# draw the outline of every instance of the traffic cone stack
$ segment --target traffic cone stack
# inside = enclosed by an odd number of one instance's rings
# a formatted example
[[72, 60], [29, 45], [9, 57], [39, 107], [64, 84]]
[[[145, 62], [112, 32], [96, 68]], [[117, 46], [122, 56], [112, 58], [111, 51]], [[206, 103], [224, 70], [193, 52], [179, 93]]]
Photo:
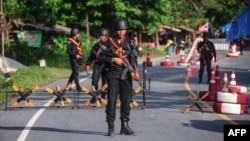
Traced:
[[218, 92], [221, 88], [220, 76], [219, 65], [217, 65], [216, 68], [215, 74], [216, 88]]
[[170, 61], [169, 56], [170, 55], [166, 55], [166, 60], [162, 62], [161, 61], [161, 66], [171, 66], [169, 67], [174, 66], [174, 62], [172, 61]]
[[236, 77], [235, 72], [236, 71], [232, 70], [230, 82], [229, 84], [232, 85], [236, 85]]
[[229, 91], [228, 86], [228, 80], [227, 73], [224, 73], [223, 81], [221, 91], [226, 92], [228, 92]]
[[247, 93], [247, 87], [245, 86], [241, 86], [237, 85], [236, 79], [236, 75], [234, 70], [232, 70], [231, 77], [230, 81], [228, 86], [229, 92], [240, 93]]
[[183, 66], [187, 66], [187, 63], [185, 59], [183, 54], [182, 53], [180, 60], [176, 62], [178, 63], [176, 64]]
[[152, 62], [150, 58], [150, 53], [148, 51], [146, 58], [146, 67], [152, 67]]
[[[230, 114], [244, 114], [247, 98], [246, 94], [244, 94], [234, 91], [232, 92], [227, 82], [227, 73], [224, 73], [223, 84], [223, 86], [221, 90], [217, 92], [213, 106], [213, 111], [217, 113]], [[235, 76], [234, 71], [232, 71], [231, 80], [234, 83], [232, 84], [236, 84], [235, 80]], [[234, 85], [230, 85], [235, 88], [239, 86]]]
[[229, 48], [229, 52], [227, 53], [227, 57], [237, 57], [241, 54], [240, 53], [238, 50], [239, 47], [235, 44], [231, 45]]
[[218, 91], [216, 87], [215, 74], [215, 72], [213, 68], [212, 68], [211, 72], [211, 76], [209, 84], [209, 92], [217, 92]]
[[200, 98], [207, 94], [208, 92], [208, 95], [202, 100], [207, 101], [214, 101], [216, 93], [217, 93], [215, 78], [215, 72], [214, 68], [212, 68], [211, 73], [211, 77], [210, 79], [208, 91], [200, 91], [199, 94], [199, 98]]

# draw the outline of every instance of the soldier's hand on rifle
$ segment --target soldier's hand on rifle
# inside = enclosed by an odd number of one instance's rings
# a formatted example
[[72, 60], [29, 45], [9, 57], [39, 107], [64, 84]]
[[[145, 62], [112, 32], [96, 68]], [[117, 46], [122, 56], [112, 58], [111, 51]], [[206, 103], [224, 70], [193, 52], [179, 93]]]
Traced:
[[132, 71], [131, 76], [134, 80], [139, 81], [140, 80], [140, 76], [138, 72], [133, 72]]
[[123, 60], [121, 58], [113, 57], [111, 61], [111, 62], [116, 64], [120, 66], [124, 64]]

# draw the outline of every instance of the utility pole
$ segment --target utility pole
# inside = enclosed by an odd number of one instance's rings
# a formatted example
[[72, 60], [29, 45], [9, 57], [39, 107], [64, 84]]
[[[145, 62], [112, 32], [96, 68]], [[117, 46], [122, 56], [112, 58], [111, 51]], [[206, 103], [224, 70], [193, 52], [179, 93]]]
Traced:
[[2, 48], [2, 69], [3, 73], [6, 73], [5, 70], [4, 57], [5, 59], [4, 54], [4, 36], [5, 22], [5, 16], [3, 12], [3, 7], [2, 0], [0, 2], [1, 2], [0, 5], [0, 26], [1, 36], [2, 42], [1, 40]]

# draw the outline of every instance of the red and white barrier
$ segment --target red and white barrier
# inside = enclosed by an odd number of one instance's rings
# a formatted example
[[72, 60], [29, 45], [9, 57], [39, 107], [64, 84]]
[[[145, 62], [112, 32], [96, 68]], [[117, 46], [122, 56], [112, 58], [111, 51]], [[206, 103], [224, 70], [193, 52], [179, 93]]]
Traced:
[[219, 102], [214, 102], [213, 107], [214, 112], [218, 113], [231, 114], [244, 114], [245, 109], [245, 105], [243, 104], [226, 103]]
[[216, 101], [224, 103], [229, 103], [242, 104], [246, 104], [247, 100], [247, 96], [244, 94], [231, 93], [227, 92], [217, 92]]

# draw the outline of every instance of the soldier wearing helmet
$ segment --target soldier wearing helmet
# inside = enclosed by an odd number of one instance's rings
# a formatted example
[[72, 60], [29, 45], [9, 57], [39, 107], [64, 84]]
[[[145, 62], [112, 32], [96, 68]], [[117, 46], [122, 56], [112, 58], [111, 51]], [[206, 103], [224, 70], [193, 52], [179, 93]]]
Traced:
[[207, 84], [209, 83], [211, 75], [211, 62], [214, 57], [214, 61], [216, 62], [216, 52], [214, 44], [209, 40], [209, 35], [208, 33], [204, 33], [203, 36], [203, 41], [198, 44], [197, 50], [200, 54], [200, 62], [199, 79], [199, 83], [203, 82], [202, 81], [203, 74], [205, 66], [206, 66], [207, 72]]
[[[102, 82], [102, 87], [106, 82], [107, 84], [107, 73], [105, 67], [105, 65], [99, 61], [98, 60], [99, 57], [102, 52], [106, 49], [108, 45], [106, 44], [108, 43], [107, 40], [109, 36], [109, 30], [105, 28], [101, 28], [98, 33], [99, 41], [92, 46], [94, 47], [92, 47], [86, 63], [86, 64], [88, 71], [90, 67], [89, 66], [94, 62], [93, 66], [92, 81], [92, 86], [94, 86], [97, 91], [98, 89], [98, 83], [101, 76]], [[101, 98], [105, 99], [106, 93], [108, 92], [102, 92], [101, 94]]]
[[71, 67], [72, 72], [68, 80], [67, 85], [66, 87], [71, 86], [73, 81], [74, 81], [75, 85], [76, 85], [76, 89], [77, 91], [81, 91], [81, 88], [79, 82], [79, 65], [81, 65], [83, 56], [82, 55], [82, 50], [80, 46], [80, 44], [78, 40], [80, 35], [80, 33], [79, 29], [75, 28], [72, 28], [70, 33], [70, 37], [68, 38], [67, 45], [67, 54], [68, 54]]
[[106, 114], [106, 121], [108, 124], [108, 131], [107, 136], [114, 136], [114, 122], [116, 118], [116, 102], [119, 97], [121, 102], [120, 111], [120, 115], [121, 125], [120, 134], [131, 135], [137, 134], [129, 127], [128, 123], [130, 119], [130, 112], [131, 110], [130, 103], [132, 99], [132, 79], [139, 79], [139, 73], [133, 73], [129, 72], [125, 73], [126, 77], [121, 77], [126, 68], [122, 59], [119, 57], [120, 55], [128, 59], [133, 68], [137, 67], [135, 62], [136, 62], [134, 54], [132, 50], [133, 50], [126, 38], [127, 28], [128, 30], [128, 24], [126, 20], [122, 18], [117, 18], [114, 22], [113, 26], [115, 33], [114, 37], [108, 39], [109, 43], [105, 52], [99, 57], [99, 61], [104, 62], [107, 69], [108, 89], [108, 103], [105, 110]]

